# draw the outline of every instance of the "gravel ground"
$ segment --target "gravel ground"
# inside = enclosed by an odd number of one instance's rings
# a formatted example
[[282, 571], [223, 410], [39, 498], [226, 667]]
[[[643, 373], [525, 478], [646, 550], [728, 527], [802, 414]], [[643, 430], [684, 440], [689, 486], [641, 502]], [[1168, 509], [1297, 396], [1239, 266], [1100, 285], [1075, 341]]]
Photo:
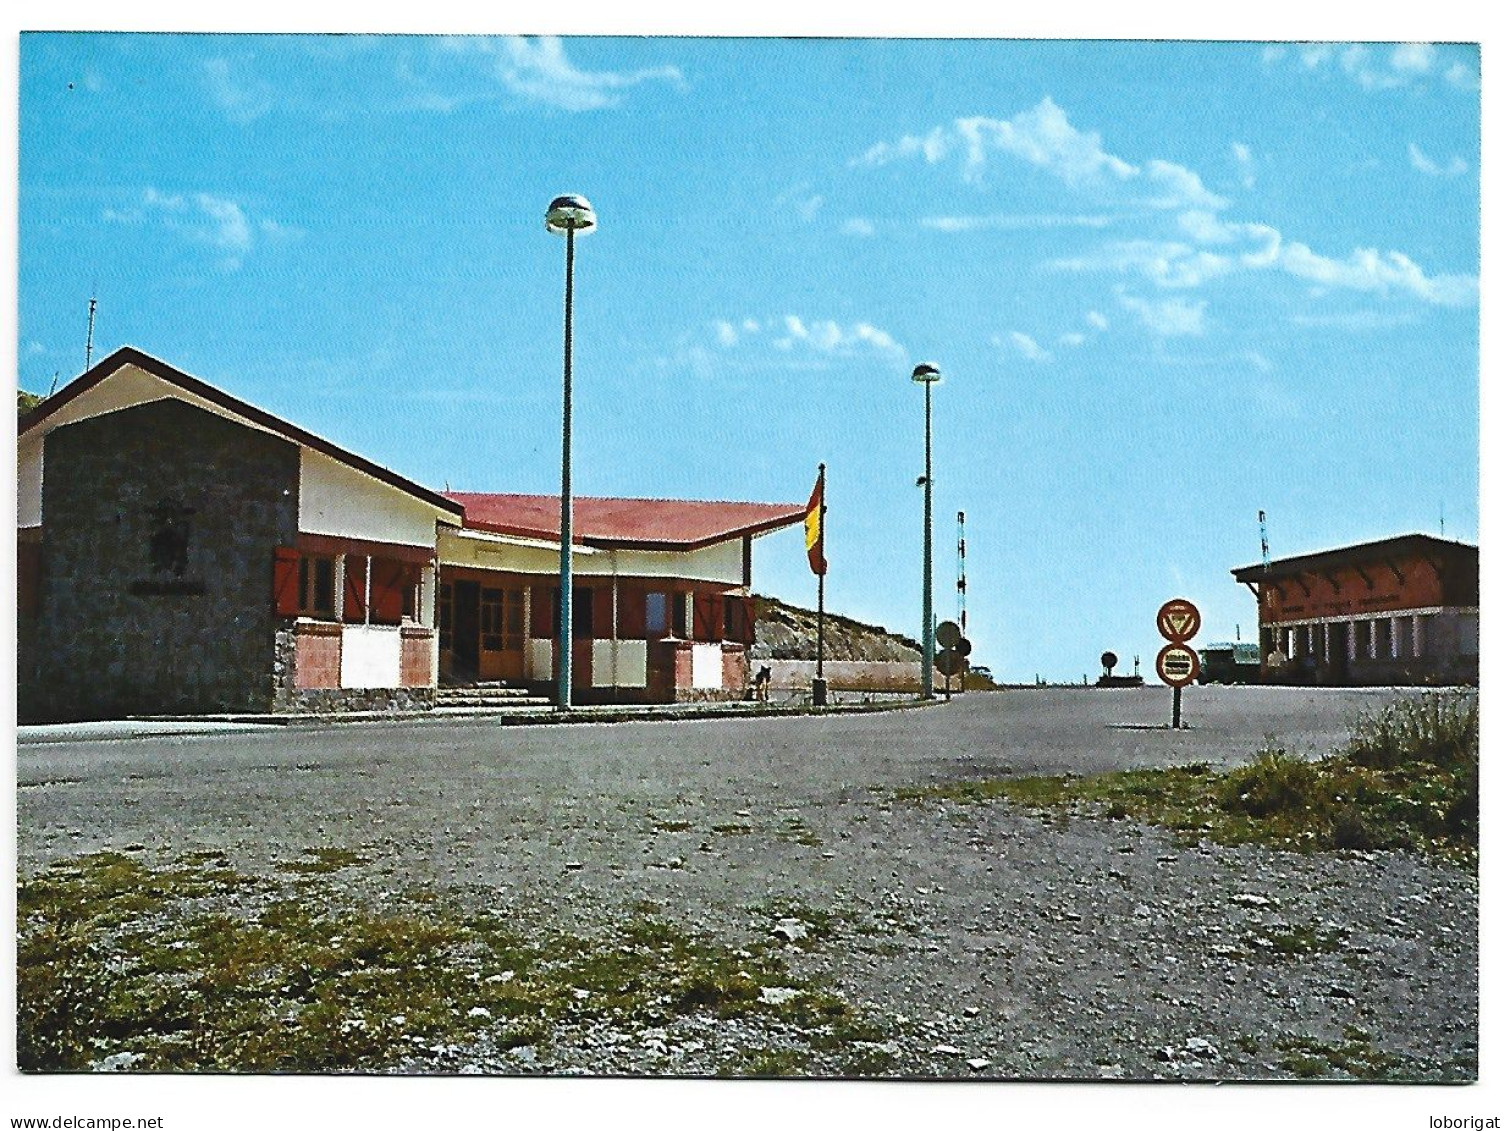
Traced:
[[[153, 855], [219, 848], [239, 870], [263, 875], [314, 845], [357, 849], [372, 862], [340, 873], [342, 887], [360, 897], [424, 883], [543, 926], [602, 933], [645, 900], [685, 928], [738, 947], [763, 937], [795, 907], [825, 928], [790, 955], [797, 972], [821, 975], [865, 1013], [889, 1019], [891, 1075], [1087, 1079], [1353, 1079], [1366, 1063], [1386, 1064], [1393, 1079], [1460, 1081], [1477, 1077], [1478, 882], [1472, 872], [1398, 853], [1296, 855], [1251, 847], [1176, 847], [1166, 833], [1127, 822], [1037, 814], [1008, 804], [896, 801], [896, 789], [980, 777], [1245, 760], [1268, 741], [1317, 755], [1342, 742], [1358, 713], [1399, 693], [1239, 687], [1187, 690], [1184, 731], [1169, 732], [1167, 690], [1044, 689], [970, 695], [933, 707], [874, 715], [506, 728], [480, 720], [275, 729], [80, 741], [23, 733], [18, 751], [18, 870], [27, 876], [58, 857], [144, 844]], [[559, 1033], [548, 1054], [456, 1048], [416, 1069], [704, 1074], [749, 1034], [711, 1018], [649, 1033]]]

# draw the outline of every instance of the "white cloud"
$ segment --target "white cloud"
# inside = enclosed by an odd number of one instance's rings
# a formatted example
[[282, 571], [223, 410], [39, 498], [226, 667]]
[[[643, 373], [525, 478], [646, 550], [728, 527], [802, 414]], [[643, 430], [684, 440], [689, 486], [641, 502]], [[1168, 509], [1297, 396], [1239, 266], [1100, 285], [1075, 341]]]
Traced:
[[738, 345], [754, 345], [789, 353], [803, 353], [828, 358], [838, 358], [877, 354], [898, 358], [905, 358], [905, 350], [889, 333], [864, 320], [845, 324], [829, 319], [805, 320], [797, 315], [788, 314], [779, 318], [762, 320], [745, 318], [736, 326], [732, 321], [720, 320], [713, 323], [714, 334], [718, 344], [726, 348]]
[[1408, 155], [1412, 166], [1424, 174], [1435, 177], [1448, 177], [1461, 175], [1467, 171], [1468, 165], [1461, 156], [1455, 156], [1445, 165], [1440, 165], [1424, 154], [1413, 142], [1408, 147]]
[[[1008, 336], [1009, 343], [1020, 355], [1029, 360], [1037, 362], [1047, 362], [1052, 360], [1052, 354], [1043, 348], [1031, 337], [1025, 333], [1018, 331], [1011, 331]], [[998, 338], [996, 344], [1001, 344]]]
[[1286, 242], [1280, 256], [1281, 266], [1293, 275], [1324, 285], [1379, 292], [1401, 289], [1435, 305], [1459, 306], [1472, 304], [1478, 295], [1478, 279], [1462, 275], [1443, 275], [1428, 277], [1421, 268], [1403, 254], [1396, 252], [1381, 253], [1374, 249], [1356, 249], [1345, 261], [1318, 255], [1299, 242]]
[[1093, 253], [1054, 261], [1051, 266], [1062, 270], [1132, 272], [1140, 274], [1163, 287], [1186, 288], [1198, 286], [1234, 270], [1234, 262], [1231, 257], [1197, 249], [1185, 243], [1170, 241], [1135, 240], [1110, 243]]
[[1109, 321], [1106, 316], [1097, 311], [1093, 310], [1087, 312], [1085, 316], [1087, 323], [1099, 330], [1106, 330], [1109, 326]]
[[1118, 299], [1124, 307], [1136, 313], [1147, 327], [1162, 336], [1198, 335], [1204, 332], [1204, 313], [1207, 305], [1205, 301], [1193, 302], [1180, 298], [1167, 299], [1154, 302], [1134, 296], [1122, 295]]
[[1262, 224], [1226, 222], [1207, 212], [1192, 209], [1178, 216], [1177, 225], [1196, 245], [1237, 246], [1236, 254], [1218, 254], [1184, 242], [1141, 240], [1110, 243], [1089, 254], [1056, 261], [1050, 265], [1065, 270], [1137, 273], [1165, 288], [1191, 288], [1241, 269], [1258, 270], [1275, 267], [1293, 276], [1322, 286], [1379, 292], [1402, 291], [1436, 305], [1461, 306], [1476, 302], [1479, 281], [1473, 276], [1448, 274], [1430, 276], [1402, 252], [1355, 249], [1345, 260], [1318, 254], [1302, 243], [1284, 239], [1276, 229]]
[[1192, 206], [1223, 208], [1227, 201], [1207, 191], [1194, 171], [1157, 158], [1140, 167], [1105, 151], [1099, 133], [1077, 130], [1054, 100], [1046, 96], [1038, 105], [1005, 121], [981, 116], [957, 119], [950, 127], [937, 127], [924, 137], [906, 136], [893, 143], [877, 143], [851, 164], [875, 166], [920, 157], [932, 165], [957, 154], [966, 180], [980, 180], [991, 156], [1003, 152], [1052, 175], [1074, 189], [1107, 193], [1131, 186], [1135, 193], [1145, 184], [1152, 192], [1141, 203], [1158, 208]]
[[875, 226], [870, 220], [860, 217], [851, 217], [845, 221], [840, 230], [841, 234], [860, 237], [869, 237], [875, 235]]
[[1245, 144], [1238, 142], [1233, 142], [1231, 147], [1234, 159], [1239, 171], [1239, 180], [1244, 188], [1251, 189], [1255, 187], [1256, 179], [1254, 168], [1254, 161], [1250, 148]]
[[1060, 335], [1058, 340], [1061, 344], [1071, 346], [1078, 346], [1083, 344], [1086, 339], [1086, 334], [1078, 332], [1067, 332]]
[[123, 210], [108, 208], [101, 215], [107, 221], [135, 225], [149, 222], [174, 232], [187, 241], [222, 253], [221, 266], [228, 270], [238, 270], [247, 254], [253, 250], [259, 233], [269, 239], [285, 241], [302, 236], [302, 230], [268, 219], [252, 220], [239, 202], [205, 192], [167, 193], [150, 186], [143, 191], [138, 206]]
[[1262, 354], [1256, 351], [1248, 351], [1243, 354], [1243, 358], [1256, 370], [1263, 373], [1271, 373], [1274, 367], [1272, 362]]
[[[1396, 89], [1437, 78], [1456, 88], [1468, 90], [1478, 87], [1477, 69], [1462, 57], [1449, 57], [1449, 49], [1426, 43], [1405, 43], [1393, 45], [1331, 44], [1307, 44], [1296, 48], [1295, 59], [1301, 69], [1315, 73], [1336, 69], [1365, 89], [1376, 90]], [[1284, 48], [1270, 45], [1261, 50], [1261, 60], [1273, 67], [1290, 56]]]
[[203, 69], [211, 97], [231, 121], [245, 125], [266, 114], [274, 106], [273, 89], [268, 84], [240, 73], [233, 74], [232, 62], [222, 56], [204, 61]]
[[570, 111], [585, 111], [615, 107], [623, 101], [623, 91], [642, 83], [668, 83], [680, 89], [686, 85], [678, 68], [669, 65], [626, 72], [584, 71], [568, 60], [561, 38], [554, 36], [531, 37], [511, 36], [507, 37], [466, 37], [446, 40], [443, 45], [452, 51], [477, 53], [489, 59], [492, 76], [509, 92], [523, 99]]
[[1045, 229], [1059, 227], [1077, 227], [1100, 228], [1110, 224], [1112, 217], [1103, 215], [1022, 215], [993, 214], [973, 216], [941, 216], [925, 217], [918, 222], [922, 228], [951, 233], [985, 230], [1006, 230]]

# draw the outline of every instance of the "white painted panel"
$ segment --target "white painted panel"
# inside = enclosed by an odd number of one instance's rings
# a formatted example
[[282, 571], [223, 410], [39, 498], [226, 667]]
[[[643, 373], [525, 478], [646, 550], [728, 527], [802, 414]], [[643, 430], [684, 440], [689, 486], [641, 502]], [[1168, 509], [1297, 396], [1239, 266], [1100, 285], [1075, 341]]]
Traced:
[[308, 533], [425, 546], [435, 545], [437, 509], [393, 487], [312, 449], [301, 448], [299, 531]]
[[647, 659], [648, 647], [646, 642], [641, 640], [622, 640], [617, 642], [618, 658], [617, 685], [627, 687], [645, 687], [647, 683]]
[[1479, 656], [1479, 618], [1477, 612], [1462, 614], [1458, 619], [1458, 654], [1465, 656]]
[[341, 687], [346, 688], [384, 688], [400, 686], [401, 636], [398, 627], [382, 626], [344, 626], [342, 632], [341, 669]]
[[[609, 577], [616, 573], [621, 577], [658, 578], [710, 581], [731, 586], [741, 585], [743, 577], [742, 541], [737, 539], [692, 552], [621, 550], [598, 550], [588, 547], [574, 547], [572, 572], [582, 578]], [[549, 576], [559, 574], [559, 545], [529, 545], [527, 539], [489, 540], [485, 532], [454, 533], [442, 527], [437, 548], [442, 564]]]
[[723, 687], [723, 652], [721, 644], [694, 643], [692, 654], [692, 685], [694, 689], [718, 689]]
[[546, 639], [533, 639], [528, 642], [529, 679], [539, 682], [550, 681], [553, 675], [553, 641]]
[[41, 523], [42, 441], [41, 435], [33, 435], [18, 441], [18, 466], [17, 527], [37, 526]]
[[614, 662], [615, 658], [615, 642], [611, 640], [592, 640], [592, 651], [591, 685], [595, 687], [613, 686], [615, 682]]

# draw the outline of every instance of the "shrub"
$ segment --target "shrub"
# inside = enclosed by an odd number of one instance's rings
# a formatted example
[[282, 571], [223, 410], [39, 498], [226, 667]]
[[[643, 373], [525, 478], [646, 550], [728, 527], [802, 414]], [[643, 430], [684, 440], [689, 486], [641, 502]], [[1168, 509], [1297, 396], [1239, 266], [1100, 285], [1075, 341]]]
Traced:
[[1375, 713], [1359, 719], [1344, 753], [1347, 760], [1358, 766], [1374, 769], [1392, 769], [1415, 761], [1446, 767], [1478, 758], [1478, 713], [1476, 697], [1460, 693], [1439, 693], [1429, 692], [1414, 698], [1397, 700]]
[[1303, 758], [1276, 747], [1269, 747], [1260, 752], [1253, 762], [1234, 770], [1222, 781], [1217, 793], [1218, 805], [1230, 812], [1241, 812], [1253, 817], [1265, 817], [1312, 808], [1318, 798], [1319, 775], [1315, 767]]

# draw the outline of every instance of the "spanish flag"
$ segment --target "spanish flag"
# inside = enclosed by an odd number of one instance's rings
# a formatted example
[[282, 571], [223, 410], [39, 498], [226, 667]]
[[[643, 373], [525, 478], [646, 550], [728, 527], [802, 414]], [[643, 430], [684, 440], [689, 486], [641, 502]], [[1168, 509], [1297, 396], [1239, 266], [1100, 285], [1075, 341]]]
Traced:
[[824, 467], [820, 464], [819, 475], [807, 506], [804, 520], [806, 545], [810, 567], [815, 575], [822, 576], [826, 574], [827, 565], [824, 555], [823, 513], [824, 509]]

